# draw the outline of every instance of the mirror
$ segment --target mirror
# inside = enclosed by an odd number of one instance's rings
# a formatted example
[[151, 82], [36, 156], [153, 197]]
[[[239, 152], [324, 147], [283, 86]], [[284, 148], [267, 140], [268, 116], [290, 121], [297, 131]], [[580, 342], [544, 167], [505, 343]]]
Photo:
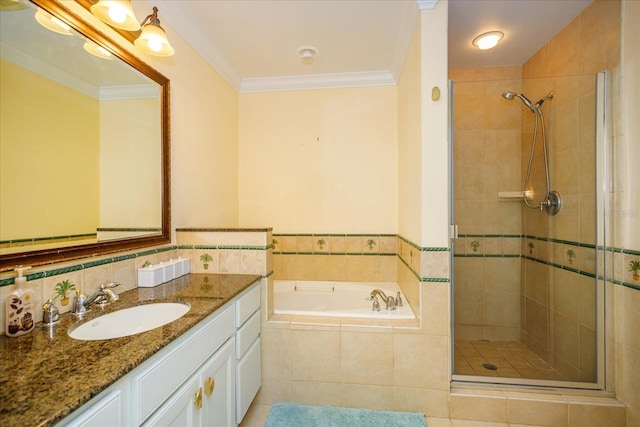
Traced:
[[[1, 59], [0, 150], [0, 271], [10, 270], [18, 265], [39, 265], [161, 244], [170, 242], [169, 179], [169, 80], [79, 17], [62, 3], [43, 0], [11, 0], [0, 3]], [[35, 18], [38, 7], [70, 26], [70, 36], [45, 29]], [[89, 39], [112, 54], [112, 59], [99, 58], [88, 53], [84, 46]]]

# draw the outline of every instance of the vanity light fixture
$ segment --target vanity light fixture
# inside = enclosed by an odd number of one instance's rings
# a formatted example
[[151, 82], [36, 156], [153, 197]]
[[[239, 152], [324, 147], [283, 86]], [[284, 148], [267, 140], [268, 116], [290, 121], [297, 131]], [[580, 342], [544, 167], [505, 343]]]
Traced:
[[490, 49], [494, 47], [501, 41], [504, 36], [504, 33], [500, 31], [490, 31], [477, 36], [473, 39], [472, 44], [482, 50]]
[[136, 31], [140, 29], [140, 25], [135, 15], [130, 0], [99, 0], [97, 3], [93, 4], [90, 8], [91, 13], [110, 26], [121, 29], [131, 31]]
[[113, 58], [111, 53], [103, 47], [88, 39], [86, 39], [83, 48], [90, 54], [102, 59], [112, 60]]
[[36, 12], [35, 17], [36, 21], [45, 28], [49, 30], [60, 34], [67, 35], [72, 35], [72, 33], [69, 25], [40, 8], [39, 7]]
[[115, 28], [130, 31], [137, 31], [141, 29], [141, 33], [133, 42], [137, 49], [148, 54], [158, 56], [172, 56], [175, 52], [168, 40], [164, 29], [160, 26], [160, 22], [157, 15], [158, 11], [158, 7], [153, 7], [153, 12], [149, 15], [139, 24], [133, 9], [130, 0], [100, 0], [89, 8], [91, 13], [107, 24]]
[[160, 22], [157, 16], [158, 9], [154, 5], [152, 14], [148, 15], [141, 24], [142, 28], [142, 31], [139, 37], [134, 41], [134, 45], [141, 51], [152, 55], [161, 56], [172, 56], [175, 52], [168, 40], [164, 29], [160, 26]]

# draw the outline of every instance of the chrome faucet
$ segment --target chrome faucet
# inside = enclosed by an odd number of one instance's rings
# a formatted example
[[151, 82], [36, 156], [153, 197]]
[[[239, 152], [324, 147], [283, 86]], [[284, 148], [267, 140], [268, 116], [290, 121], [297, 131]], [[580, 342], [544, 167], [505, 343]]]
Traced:
[[[374, 289], [371, 293], [370, 295], [370, 299], [375, 300], [376, 297], [376, 296], [380, 296], [380, 297], [386, 304], [386, 310], [392, 311], [391, 310], [396, 310], [396, 301], [393, 296], [387, 296], [382, 290], [378, 289]], [[375, 302], [374, 300], [374, 308], [375, 306]]]
[[90, 309], [93, 304], [104, 305], [119, 299], [119, 296], [112, 289], [122, 284], [118, 282], [111, 282], [100, 285], [99, 289], [89, 296], [88, 297], [78, 292], [74, 299], [72, 307], [72, 313], [79, 315], [81, 315]]

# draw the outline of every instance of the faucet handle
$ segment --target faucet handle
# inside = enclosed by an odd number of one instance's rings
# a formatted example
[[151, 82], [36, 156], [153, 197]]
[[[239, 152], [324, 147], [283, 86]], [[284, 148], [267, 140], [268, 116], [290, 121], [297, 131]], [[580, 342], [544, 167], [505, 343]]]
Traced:
[[114, 288], [121, 285], [121, 283], [119, 282], [110, 282], [100, 285], [100, 289], [102, 290]]
[[59, 310], [51, 298], [45, 303], [42, 305], [43, 310], [43, 325], [52, 325], [58, 323], [60, 318], [59, 314]]
[[377, 296], [373, 296], [373, 304], [372, 311], [380, 311], [380, 305]]
[[396, 297], [396, 305], [399, 306], [403, 306], [403, 302], [400, 291], [398, 291]]

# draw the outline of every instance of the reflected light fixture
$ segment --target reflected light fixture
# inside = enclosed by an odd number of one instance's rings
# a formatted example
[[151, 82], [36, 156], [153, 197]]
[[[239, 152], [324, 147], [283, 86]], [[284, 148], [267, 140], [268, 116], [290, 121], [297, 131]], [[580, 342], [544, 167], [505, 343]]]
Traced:
[[141, 51], [152, 55], [161, 56], [172, 56], [175, 52], [168, 40], [164, 29], [160, 26], [160, 22], [157, 16], [158, 8], [154, 6], [152, 14], [148, 15], [141, 24], [142, 27], [142, 31], [139, 37], [134, 41], [134, 45]]
[[90, 8], [91, 13], [110, 26], [121, 29], [131, 31], [136, 31], [140, 29], [140, 25], [135, 15], [130, 0], [99, 0], [97, 3], [93, 4]]
[[113, 58], [111, 53], [103, 47], [88, 39], [86, 39], [83, 48], [89, 53], [99, 58], [104, 59], [112, 60]]
[[477, 36], [473, 39], [472, 44], [482, 50], [490, 49], [494, 47], [501, 41], [504, 36], [504, 33], [500, 31], [490, 31]]
[[59, 19], [40, 8], [38, 8], [35, 14], [35, 18], [38, 23], [47, 29], [54, 32], [65, 35], [72, 35], [71, 31], [70, 26], [63, 22]]
[[28, 5], [22, 3], [18, 0], [0, 0], [0, 12], [13, 11], [20, 10], [28, 7]]

